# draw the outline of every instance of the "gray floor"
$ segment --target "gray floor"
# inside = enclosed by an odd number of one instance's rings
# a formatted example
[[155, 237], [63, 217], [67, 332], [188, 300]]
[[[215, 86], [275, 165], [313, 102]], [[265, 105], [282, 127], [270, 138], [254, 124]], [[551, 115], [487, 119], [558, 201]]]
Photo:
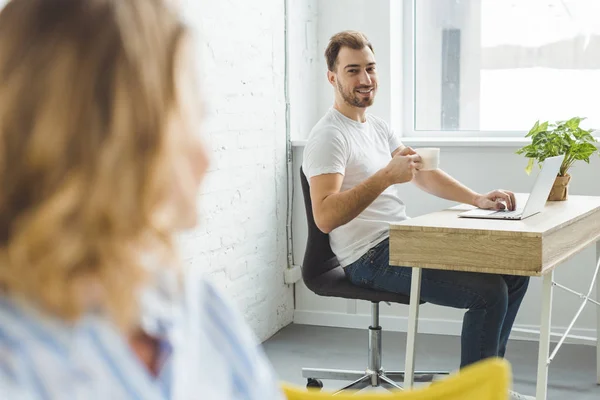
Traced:
[[[367, 330], [363, 330], [297, 325], [292, 324], [279, 332], [264, 343], [265, 350], [277, 373], [280, 380], [304, 386], [306, 382], [301, 376], [301, 367], [335, 368], [361, 370], [366, 368], [367, 346]], [[600, 387], [595, 384], [595, 347], [580, 345], [563, 345], [550, 367], [548, 399], [591, 400], [600, 400]], [[456, 370], [458, 364], [460, 349], [459, 337], [418, 334], [416, 369], [429, 369]], [[512, 365], [514, 389], [525, 394], [533, 395], [535, 391], [537, 352], [537, 343], [526, 341], [512, 341], [509, 346], [507, 357]], [[403, 369], [405, 333], [383, 331], [383, 367], [388, 370]], [[333, 381], [324, 381], [325, 389], [337, 389], [347, 382]]]

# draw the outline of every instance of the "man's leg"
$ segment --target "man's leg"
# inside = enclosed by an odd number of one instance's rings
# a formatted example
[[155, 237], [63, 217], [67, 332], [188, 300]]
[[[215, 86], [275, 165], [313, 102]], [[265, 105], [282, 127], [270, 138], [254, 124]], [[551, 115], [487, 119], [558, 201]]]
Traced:
[[509, 337], [517, 314], [528, 287], [529, 281], [529, 277], [523, 276], [512, 276], [508, 275], [503, 277], [507, 285], [508, 291], [508, 308], [501, 331], [498, 356], [504, 357]]
[[[463, 318], [461, 368], [484, 358], [498, 355], [501, 331], [508, 308], [509, 298], [507, 285], [502, 276], [498, 275], [424, 269], [422, 274], [421, 299], [430, 303], [468, 310]], [[410, 294], [412, 268], [389, 266], [389, 242], [386, 240], [367, 252], [358, 260], [345, 269], [348, 277], [354, 284], [397, 293]]]

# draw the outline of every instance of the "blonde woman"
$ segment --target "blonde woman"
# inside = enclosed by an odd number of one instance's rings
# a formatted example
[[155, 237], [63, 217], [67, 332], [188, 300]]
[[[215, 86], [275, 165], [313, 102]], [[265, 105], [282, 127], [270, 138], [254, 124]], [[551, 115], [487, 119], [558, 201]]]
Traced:
[[173, 254], [172, 236], [178, 231], [193, 227], [196, 222], [196, 196], [207, 166], [207, 156], [197, 134], [201, 106], [195, 83], [190, 34], [172, 10], [161, 0], [13, 0], [0, 12], [0, 399], [23, 399], [278, 399], [282, 397], [269, 365], [242, 319], [207, 280], [183, 279]]

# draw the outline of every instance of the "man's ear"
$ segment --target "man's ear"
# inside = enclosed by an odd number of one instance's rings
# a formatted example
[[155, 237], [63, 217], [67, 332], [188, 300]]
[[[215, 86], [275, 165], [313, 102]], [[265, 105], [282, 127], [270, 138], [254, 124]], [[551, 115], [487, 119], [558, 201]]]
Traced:
[[330, 84], [335, 87], [336, 79], [336, 75], [335, 73], [328, 70], [327, 73], [327, 78]]

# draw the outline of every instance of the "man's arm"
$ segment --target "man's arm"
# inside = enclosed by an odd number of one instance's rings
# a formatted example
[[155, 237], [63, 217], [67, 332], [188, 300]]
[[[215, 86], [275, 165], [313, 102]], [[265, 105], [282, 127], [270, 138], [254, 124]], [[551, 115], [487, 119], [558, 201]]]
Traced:
[[344, 176], [340, 174], [325, 174], [312, 177], [310, 181], [311, 197], [315, 222], [318, 228], [325, 233], [329, 233], [334, 229], [349, 222], [360, 214], [365, 209], [390, 185], [389, 178], [383, 169], [375, 174], [352, 189], [342, 192], [340, 192]]
[[475, 192], [458, 181], [440, 169], [435, 170], [419, 171], [415, 177], [414, 182], [418, 187], [427, 192], [438, 197], [457, 202], [473, 205], [475, 206], [476, 201], [480, 194]]
[[516, 207], [516, 202], [514, 194], [510, 191], [496, 190], [483, 195], [473, 191], [440, 169], [434, 170], [420, 171], [416, 174], [413, 182], [420, 188], [425, 191], [438, 197], [453, 201], [472, 205], [484, 209], [502, 209], [507, 208], [513, 211]]
[[344, 176], [338, 173], [317, 175], [310, 179], [310, 192], [316, 226], [323, 232], [327, 233], [349, 222], [355, 218], [371, 204], [385, 189], [393, 184], [404, 183], [412, 180], [415, 172], [420, 166], [420, 159], [416, 156], [402, 156], [398, 155], [391, 160], [388, 165], [356, 186], [348, 190], [340, 192]]
[[[418, 187], [427, 192], [441, 198], [466, 204], [470, 204], [482, 209], [502, 209], [507, 208], [510, 210], [516, 210], [516, 200], [513, 192], [502, 190], [496, 190], [482, 195], [470, 189], [440, 169], [435, 170], [419, 171], [416, 173], [413, 181]], [[392, 155], [412, 155], [417, 153], [410, 147], [402, 145], [393, 151]]]

